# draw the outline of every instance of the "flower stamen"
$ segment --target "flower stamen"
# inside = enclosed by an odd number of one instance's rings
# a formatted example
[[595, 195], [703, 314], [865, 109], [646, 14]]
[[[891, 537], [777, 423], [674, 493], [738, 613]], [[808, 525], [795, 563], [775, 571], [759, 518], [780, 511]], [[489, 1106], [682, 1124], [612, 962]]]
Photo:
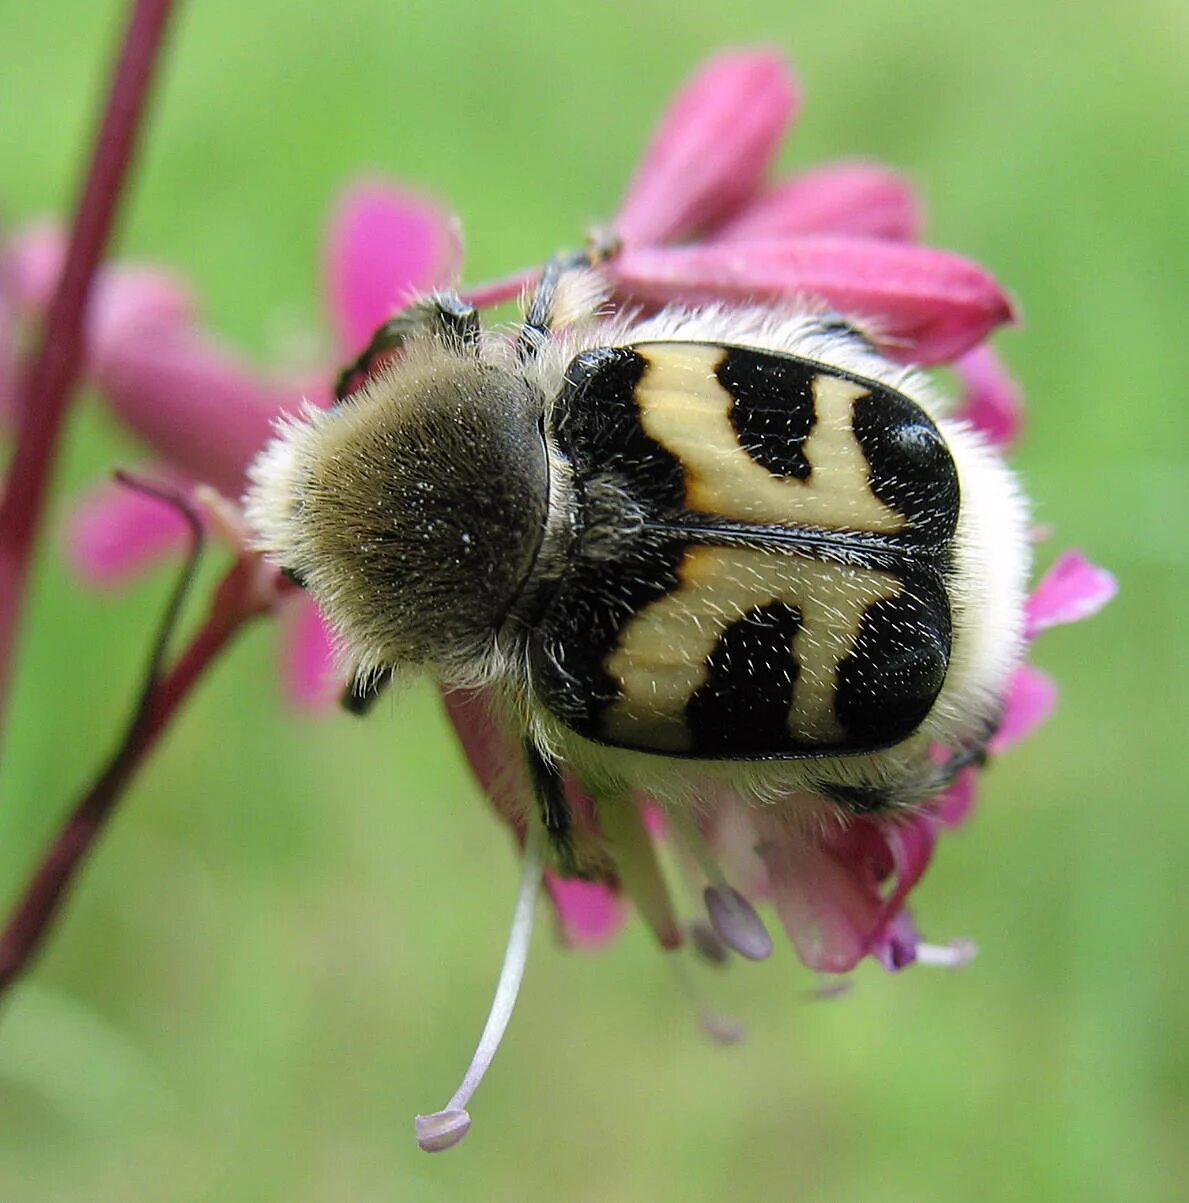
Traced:
[[831, 1001], [845, 997], [853, 991], [855, 984], [853, 979], [848, 977], [837, 977], [822, 980], [819, 985], [807, 992], [806, 997], [809, 1001]]
[[727, 949], [711, 926], [703, 921], [697, 920], [690, 923], [687, 928], [692, 948], [703, 960], [711, 964], [720, 966], [726, 964], [729, 956]]
[[613, 856], [622, 884], [664, 950], [674, 950], [683, 944], [683, 934], [674, 913], [672, 901], [656, 855], [656, 851], [636, 801], [629, 795], [602, 795], [598, 799], [600, 821], [608, 850]]
[[703, 898], [711, 925], [723, 943], [746, 959], [758, 961], [766, 959], [772, 952], [772, 940], [757, 912], [742, 894], [730, 887], [707, 886]]
[[973, 960], [978, 951], [977, 945], [970, 939], [961, 938], [944, 945], [918, 943], [916, 950], [916, 961], [918, 965], [954, 969], [963, 968]]
[[709, 882], [702, 894], [708, 918], [715, 933], [726, 946], [748, 960], [764, 960], [770, 955], [773, 947], [771, 938], [755, 909], [739, 891], [731, 887], [691, 816], [681, 811], [670, 816], [674, 828], [682, 842]]
[[678, 954], [671, 954], [665, 958], [671, 963], [683, 990], [687, 995], [696, 1013], [699, 1024], [705, 1033], [718, 1043], [730, 1045], [741, 1042], [747, 1034], [742, 1024], [732, 1017], [716, 1010], [706, 999], [691, 975], [686, 960]]
[[444, 1151], [459, 1143], [470, 1129], [471, 1118], [465, 1107], [490, 1066], [511, 1018], [525, 969], [534, 922], [536, 901], [542, 883], [544, 860], [544, 830], [538, 822], [530, 821], [525, 842], [520, 883], [509, 937], [492, 1005], [474, 1055], [460, 1085], [443, 1110], [415, 1117], [415, 1131], [418, 1144], [426, 1152]]

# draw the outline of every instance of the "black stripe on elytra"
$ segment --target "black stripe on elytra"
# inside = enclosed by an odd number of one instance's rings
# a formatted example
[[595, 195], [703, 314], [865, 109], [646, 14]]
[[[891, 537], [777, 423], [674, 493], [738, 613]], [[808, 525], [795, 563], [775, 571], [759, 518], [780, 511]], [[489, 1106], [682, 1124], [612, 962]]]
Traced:
[[620, 699], [620, 683], [606, 671], [605, 662], [619, 644], [621, 631], [648, 605], [679, 587], [677, 569], [687, 550], [685, 541], [642, 537], [624, 545], [613, 558], [577, 555], [571, 562], [533, 630], [529, 645], [530, 675], [534, 693], [549, 710], [578, 733], [604, 743], [603, 712]]
[[945, 592], [929, 571], [914, 571], [902, 577], [902, 589], [897, 596], [875, 602], [866, 608], [852, 652], [838, 665], [835, 713], [847, 736], [846, 745], [854, 750], [895, 745], [916, 730], [932, 707], [945, 680], [951, 652], [951, 616]]
[[567, 367], [563, 387], [556, 403], [556, 435], [560, 448], [574, 464], [576, 479], [585, 480], [597, 474], [618, 476], [633, 496], [657, 513], [679, 513], [684, 505], [685, 475], [680, 461], [644, 431], [635, 393], [648, 365], [647, 357], [628, 347], [603, 347], [585, 351], [574, 358]]
[[754, 461], [775, 476], [808, 480], [812, 469], [802, 450], [816, 419], [813, 391], [814, 380], [822, 369], [804, 360], [774, 355], [752, 349], [729, 347], [716, 373], [717, 379], [733, 399], [730, 419], [740, 445]]
[[799, 669], [791, 646], [801, 624], [800, 609], [782, 601], [751, 609], [724, 631], [707, 663], [708, 677], [689, 700], [684, 715], [692, 740], [688, 755], [712, 758], [758, 758], [790, 750], [789, 714]]
[[853, 402], [853, 430], [869, 466], [870, 487], [875, 495], [907, 520], [908, 528], [902, 535], [910, 544], [942, 547], [952, 539], [958, 520], [960, 493], [957, 471], [946, 443], [929, 416], [905, 396], [883, 386], [873, 386], [871, 392]]

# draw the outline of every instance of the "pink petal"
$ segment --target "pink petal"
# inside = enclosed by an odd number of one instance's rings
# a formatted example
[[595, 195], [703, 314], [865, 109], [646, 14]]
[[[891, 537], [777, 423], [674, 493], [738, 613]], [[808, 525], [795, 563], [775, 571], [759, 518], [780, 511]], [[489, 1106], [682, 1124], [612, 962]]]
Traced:
[[868, 319], [891, 356], [907, 362], [931, 363], [948, 361], [980, 342], [996, 325], [1013, 319], [1011, 302], [989, 273], [969, 261], [946, 251], [868, 238], [805, 236], [760, 241], [717, 243], [673, 248], [628, 248], [611, 264], [621, 292], [632, 298], [657, 305], [676, 300], [688, 303], [766, 301], [817, 298], [845, 314]]
[[953, 365], [965, 384], [965, 397], [958, 416], [968, 420], [993, 446], [1004, 448], [1011, 446], [1019, 437], [1022, 420], [1022, 394], [1017, 382], [1010, 376], [1000, 358], [992, 348], [984, 344], [966, 352]]
[[894, 863], [895, 885], [886, 902], [885, 917], [889, 921], [899, 914], [912, 890], [923, 875], [931, 861], [938, 835], [938, 825], [934, 815], [925, 811], [913, 814], [910, 818], [894, 823], [872, 825], [885, 840]]
[[[865, 956], [884, 919], [884, 903], [878, 886], [889, 866], [856, 857], [841, 860], [830, 843], [810, 844], [801, 834], [774, 824], [766, 824], [759, 848], [768, 872], [773, 898], [779, 917], [801, 960], [812, 970], [834, 973], [846, 973]], [[839, 838], [850, 836], [855, 827]]]
[[33, 314], [44, 314], [48, 308], [63, 264], [66, 248], [65, 232], [55, 223], [48, 220], [41, 220], [26, 227], [17, 234], [10, 248], [9, 267], [13, 295], [16, 305]]
[[121, 340], [138, 337], [149, 338], [190, 326], [194, 317], [194, 302], [190, 290], [178, 279], [166, 272], [147, 267], [126, 266], [104, 269], [97, 280], [87, 335], [89, 353], [93, 359], [100, 358], [104, 349]]
[[14, 308], [9, 265], [6, 258], [4, 246], [0, 246], [0, 422], [4, 422], [13, 416], [17, 363], [15, 355], [16, 319]]
[[494, 705], [490, 691], [480, 688], [443, 690], [444, 704], [475, 777], [501, 817], [519, 832], [522, 828], [526, 800], [529, 796], [529, 785], [523, 767], [523, 757], [514, 740], [495, 717]]
[[875, 824], [878, 834], [885, 838], [894, 863], [895, 887], [886, 899], [881, 919], [873, 934], [868, 951], [890, 971], [902, 969], [916, 960], [920, 936], [906, 908], [907, 898], [930, 864], [938, 835], [938, 823], [935, 814], [922, 812], [894, 825]]
[[675, 97], [661, 121], [616, 218], [613, 227], [626, 244], [636, 246], [661, 243], [685, 236], [724, 218], [753, 192], [800, 102], [799, 88], [783, 56], [770, 50], [722, 54], [709, 60]]
[[911, 185], [902, 177], [880, 166], [863, 163], [844, 163], [809, 171], [757, 193], [724, 225], [712, 231], [713, 240], [756, 240], [808, 234], [836, 234], [915, 242], [922, 224], [918, 204]]
[[1092, 616], [1104, 607], [1118, 592], [1118, 582], [1111, 573], [1095, 565], [1077, 550], [1064, 552], [1044, 576], [1029, 598], [1026, 609], [1026, 635], [1030, 640], [1043, 630], [1059, 624], [1076, 622]]
[[154, 336], [130, 334], [94, 349], [93, 376], [115, 414], [158, 455], [192, 478], [210, 484], [232, 498], [240, 494], [247, 464], [270, 435], [272, 422], [283, 410], [296, 407], [302, 398], [296, 386], [261, 379], [245, 363], [195, 332], [176, 332]]
[[[804, 836], [765, 819], [760, 849], [767, 868], [778, 913], [801, 959], [812, 969], [834, 973], [848, 972], [865, 955], [876, 954], [892, 969], [910, 963], [915, 954], [915, 928], [900, 918], [908, 896], [930, 864], [939, 829], [935, 816], [923, 812], [894, 825], [861, 818], [811, 844]], [[884, 888], [887, 879], [894, 879], [890, 893]]]
[[600, 883], [559, 877], [551, 871], [546, 870], [546, 884], [560, 917], [567, 940], [574, 945], [593, 949], [603, 946], [617, 935], [626, 918], [626, 908], [622, 900], [608, 887]]
[[[138, 333], [148, 334], [178, 328], [192, 323], [195, 305], [190, 289], [176, 276], [152, 266], [107, 264], [98, 270], [88, 311], [86, 339], [91, 356], [114, 340]], [[66, 234], [52, 222], [39, 222], [24, 229], [12, 245], [8, 266], [16, 302], [31, 317], [44, 317], [50, 305], [66, 254]]]
[[[190, 528], [174, 508], [154, 498], [112, 482], [101, 485], [83, 496], [70, 517], [66, 534], [68, 560], [79, 574], [91, 584], [118, 587], [159, 559], [179, 551], [188, 545]], [[151, 479], [169, 479], [168, 471], [150, 467], [144, 474]]]
[[[499, 813], [518, 833], [522, 833], [527, 805], [532, 796], [524, 755], [517, 738], [498, 716], [500, 712], [490, 688], [443, 689], [443, 699], [446, 710], [478, 782]], [[573, 774], [566, 774], [565, 786], [576, 829], [597, 830], [596, 804]]]
[[338, 201], [328, 228], [326, 268], [332, 320], [341, 346], [349, 354], [365, 346], [376, 328], [413, 297], [453, 283], [463, 262], [459, 224], [432, 202], [384, 181], [362, 181], [351, 186]]
[[1003, 719], [997, 732], [988, 745], [988, 751], [995, 754], [1001, 753], [1031, 734], [1049, 718], [1056, 706], [1059, 691], [1052, 678], [1033, 666], [1025, 664], [1016, 670], [1009, 684]]
[[974, 808], [979, 780], [979, 773], [976, 768], [970, 767], [963, 770], [952, 785], [935, 799], [932, 812], [943, 827], [956, 827], [965, 822]]
[[331, 633], [317, 606], [308, 598], [300, 597], [295, 600], [285, 626], [283, 659], [286, 691], [290, 699], [299, 709], [312, 712], [322, 712], [332, 706], [341, 694], [344, 684], [341, 673], [337, 672]]

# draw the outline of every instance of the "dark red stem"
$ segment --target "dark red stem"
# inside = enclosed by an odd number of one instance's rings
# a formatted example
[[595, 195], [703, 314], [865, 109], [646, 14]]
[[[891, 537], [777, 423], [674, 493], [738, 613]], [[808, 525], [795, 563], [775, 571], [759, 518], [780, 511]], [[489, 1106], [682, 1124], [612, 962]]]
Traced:
[[[119, 749], [71, 815], [41, 863], [0, 937], [0, 994], [24, 970], [37, 951], [84, 860], [107, 821], [130, 779], [195, 685], [236, 632], [256, 611], [223, 609], [218, 604], [173, 668], [161, 678], [142, 706]], [[232, 577], [243, 569], [239, 566], [232, 570]]]
[[165, 669], [169, 647], [206, 541], [201, 513], [187, 493], [119, 471], [115, 478], [125, 486], [172, 506], [188, 524], [192, 541], [151, 645], [144, 684], [120, 744], [96, 781], [71, 813], [45, 855], [0, 936], [0, 994], [26, 969], [42, 942], [81, 867], [130, 780], [197, 682], [237, 631], [252, 618], [267, 613], [295, 587], [251, 553], [241, 553], [212, 595], [208, 618], [170, 670]]
[[15, 449], [0, 511], [0, 730], [11, 681], [13, 654], [32, 555], [68, 401], [81, 368], [84, 315], [94, 275], [108, 241], [141, 125], [153, 74], [173, 0], [135, 0], [73, 225], [63, 270], [48, 313], [40, 346], [16, 388], [15, 407], [18, 423]]

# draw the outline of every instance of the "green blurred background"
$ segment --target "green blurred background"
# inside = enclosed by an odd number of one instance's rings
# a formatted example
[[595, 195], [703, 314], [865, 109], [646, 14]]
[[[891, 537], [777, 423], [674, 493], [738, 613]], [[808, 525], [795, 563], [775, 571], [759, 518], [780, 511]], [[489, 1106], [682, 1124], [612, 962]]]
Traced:
[[[927, 199], [930, 240], [987, 262], [1020, 298], [1028, 326], [997, 341], [1031, 396], [1030, 434], [1018, 461], [1057, 547], [1077, 544], [1121, 576], [1121, 598], [1094, 623], [1046, 635], [1036, 657], [1064, 686], [1061, 710], [1042, 734], [995, 768], [974, 822], [946, 842], [915, 903], [930, 936], [974, 935], [983, 952], [966, 973], [862, 971], [850, 997], [810, 1004], [811, 979], [787, 949], [707, 982], [751, 1032], [739, 1048], [709, 1047], [668, 967], [638, 924], [601, 955], [565, 953], [542, 926], [509, 1038], [474, 1103], [475, 1131], [454, 1154], [431, 1160], [413, 1145], [411, 1115], [443, 1105], [472, 1050], [493, 986], [515, 889], [515, 858], [464, 770], [429, 688], [418, 688], [368, 721], [295, 718], [279, 695], [275, 628], [261, 624], [219, 666], [144, 772], [78, 888], [45, 956], [0, 1015], [0, 1199], [47, 1200], [1119, 1200], [1185, 1198], [1189, 1112], [1185, 597], [1189, 264], [1189, 9], [1182, 0], [979, 5], [928, 2], [506, 4], [209, 0], [182, 5], [120, 249], [179, 267], [198, 287], [211, 325], [265, 361], [320, 354], [319, 237], [335, 190], [361, 170], [395, 174], [448, 200], [465, 220], [473, 280], [536, 261], [610, 213], [665, 98], [703, 56], [722, 45], [774, 42], [795, 56], [809, 100], [784, 166], [871, 155], [906, 170]], [[62, 814], [106, 753], [133, 697], [142, 654], [171, 576], [165, 568], [117, 596], [85, 593], [48, 543], [40, 559], [1, 785], [0, 896], [10, 900]], [[0, 201], [12, 223], [69, 205], [124, 6], [113, 0], [0, 1], [4, 53]], [[72, 493], [139, 453], [91, 397], [74, 414], [56, 496], [55, 539]]]

